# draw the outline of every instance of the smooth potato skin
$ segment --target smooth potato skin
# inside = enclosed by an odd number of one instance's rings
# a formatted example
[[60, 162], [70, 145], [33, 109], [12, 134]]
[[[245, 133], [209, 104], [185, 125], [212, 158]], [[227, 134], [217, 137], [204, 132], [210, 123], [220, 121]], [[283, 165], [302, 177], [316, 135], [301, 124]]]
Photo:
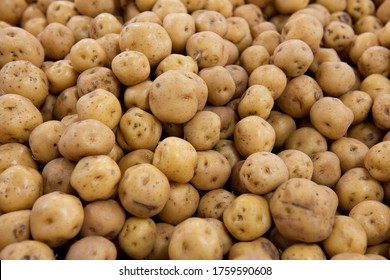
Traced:
[[55, 260], [56, 258], [52, 249], [46, 244], [42, 242], [34, 240], [24, 240], [16, 243], [12, 243], [7, 246], [0, 251], [0, 260]]

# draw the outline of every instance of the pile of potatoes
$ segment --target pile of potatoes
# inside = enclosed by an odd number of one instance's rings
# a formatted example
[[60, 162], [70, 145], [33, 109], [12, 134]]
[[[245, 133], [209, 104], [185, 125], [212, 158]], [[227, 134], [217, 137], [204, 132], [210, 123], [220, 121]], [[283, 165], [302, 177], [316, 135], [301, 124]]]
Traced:
[[93, 1], [17, 0], [1, 0], [0, 5], [0, 164], [0, 259], [215, 259], [323, 260], [358, 259], [390, 259], [390, 0], [97, 0]]

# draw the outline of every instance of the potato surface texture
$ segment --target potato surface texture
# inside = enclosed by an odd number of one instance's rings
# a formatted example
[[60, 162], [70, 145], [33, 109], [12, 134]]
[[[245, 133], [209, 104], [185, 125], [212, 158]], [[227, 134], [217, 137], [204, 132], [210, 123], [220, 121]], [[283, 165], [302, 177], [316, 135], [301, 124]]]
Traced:
[[0, 0], [0, 147], [0, 259], [117, 260], [390, 260], [390, 0], [96, 0], [92, 1], [16, 0]]

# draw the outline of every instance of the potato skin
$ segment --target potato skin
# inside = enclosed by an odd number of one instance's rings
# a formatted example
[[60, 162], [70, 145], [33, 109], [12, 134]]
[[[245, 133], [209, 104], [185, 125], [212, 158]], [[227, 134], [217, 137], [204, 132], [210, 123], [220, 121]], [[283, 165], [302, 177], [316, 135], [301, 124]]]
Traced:
[[12, 243], [19, 242], [25, 240], [29, 240], [30, 236], [30, 218], [31, 210], [30, 209], [24, 210], [15, 211], [0, 215], [0, 252], [8, 245]]
[[0, 260], [55, 260], [54, 251], [46, 244], [42, 242], [35, 240], [24, 240], [16, 243], [12, 243], [7, 246], [0, 251]]
[[100, 236], [88, 236], [76, 241], [76, 242], [71, 245], [65, 257], [65, 260], [115, 260], [117, 256], [117, 250], [114, 243], [104, 237]]

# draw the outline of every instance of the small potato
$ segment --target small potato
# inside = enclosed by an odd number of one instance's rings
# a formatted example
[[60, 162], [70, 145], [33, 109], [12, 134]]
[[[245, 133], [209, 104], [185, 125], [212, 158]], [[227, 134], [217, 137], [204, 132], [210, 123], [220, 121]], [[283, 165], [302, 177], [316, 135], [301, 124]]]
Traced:
[[370, 74], [362, 80], [361, 84], [359, 89], [369, 94], [374, 101], [379, 94], [384, 93], [388, 93], [390, 90], [390, 82], [388, 78], [383, 75], [379, 74]]
[[186, 51], [187, 55], [191, 56], [198, 64], [199, 69], [204, 68], [215, 66], [225, 66], [228, 60], [228, 52], [223, 38], [219, 35], [214, 32], [210, 31], [202, 31], [192, 34], [188, 39], [186, 45]]
[[266, 86], [272, 94], [274, 100], [278, 99], [281, 95], [285, 88], [287, 84], [287, 78], [284, 72], [278, 67], [274, 65], [264, 65], [257, 68], [250, 74], [248, 82], [249, 87], [256, 84]]
[[165, 16], [162, 22], [162, 25], [169, 35], [171, 39], [172, 43], [172, 53], [183, 53], [186, 47], [186, 43], [189, 37], [190, 37], [195, 33], [196, 29], [194, 18], [190, 14], [184, 13], [170, 13]]
[[251, 241], [262, 236], [266, 232], [271, 228], [271, 216], [267, 200], [261, 196], [253, 194], [242, 194], [235, 198], [225, 209], [223, 213], [223, 221], [227, 229], [234, 237], [240, 241]]
[[97, 89], [102, 89], [106, 90], [110, 92], [115, 96], [119, 98], [121, 94], [121, 84], [117, 78], [114, 73], [110, 68], [104, 67], [98, 66], [100, 67], [93, 67], [88, 69], [84, 71], [78, 76], [77, 83], [77, 89], [79, 97], [80, 97]]
[[[310, 110], [310, 119], [315, 128], [325, 136], [333, 140], [338, 139], [345, 135], [350, 125], [352, 124], [354, 116], [352, 110], [347, 107], [344, 103], [338, 99], [334, 97], [327, 96], [320, 99], [313, 104]], [[343, 118], [343, 122], [338, 121]]]
[[354, 253], [344, 252], [346, 253], [341, 253], [337, 254], [330, 258], [330, 260], [350, 260], [348, 261], [355, 260], [367, 260], [367, 259], [364, 254], [358, 253]]
[[353, 28], [347, 24], [343, 22], [337, 21], [332, 21], [324, 27], [324, 37], [323, 35], [324, 46], [328, 48], [332, 48], [339, 52], [348, 49], [352, 43], [354, 39], [355, 33]]
[[120, 33], [122, 29], [122, 25], [121, 23], [115, 15], [108, 13], [102, 13], [94, 17], [90, 23], [89, 30], [89, 34], [92, 39], [97, 39], [107, 34], [111, 34], [113, 33], [118, 34]]
[[224, 67], [228, 70], [234, 81], [236, 86], [236, 89], [232, 99], [241, 97], [244, 92], [247, 88], [248, 80], [249, 77], [247, 72], [246, 71], [242, 66], [238, 65], [227, 65]]
[[282, 252], [281, 256], [281, 260], [325, 260], [327, 259], [323, 249], [317, 244], [297, 243], [288, 247]]
[[93, 119], [83, 120], [77, 121], [69, 125], [62, 134], [58, 143], [58, 149], [62, 156], [70, 160], [76, 161], [86, 156], [95, 155], [104, 155], [109, 153], [115, 145], [115, 135], [111, 129], [100, 121]]
[[245, 260], [280, 260], [280, 254], [278, 250], [274, 244], [268, 239], [264, 237], [260, 237], [252, 241], [240, 241], [233, 244], [229, 252], [228, 257], [229, 260], [240, 260], [238, 259]]
[[308, 44], [301, 40], [297, 39], [290, 39], [284, 41], [279, 45], [275, 49], [273, 54], [271, 58], [271, 62], [276, 66], [283, 70], [287, 76], [291, 77], [295, 77], [299, 76], [303, 74], [308, 70], [310, 66], [313, 61], [314, 57], [313, 53]]
[[378, 31], [378, 36], [377, 34], [379, 41], [380, 45], [387, 47], [389, 47], [390, 45], [389, 35], [390, 33], [390, 25], [388, 21], [384, 26], [383, 28]]
[[370, 120], [366, 120], [358, 124], [354, 125], [353, 125], [349, 128], [347, 132], [347, 136], [350, 137], [357, 139], [365, 144], [366, 144], [366, 146], [370, 148], [381, 140], [384, 135], [383, 131], [378, 128]]
[[46, 121], [53, 120], [54, 118], [54, 106], [57, 98], [58, 97], [52, 94], [48, 94], [48, 95], [45, 100], [45, 101], [41, 107], [39, 108], [39, 112], [40, 110], [44, 122]]
[[38, 198], [42, 195], [43, 188], [42, 175], [35, 169], [27, 166], [19, 165], [13, 165], [4, 170], [0, 175], [0, 210], [5, 213], [21, 210], [30, 209]]
[[356, 64], [364, 51], [368, 48], [372, 46], [375, 46], [379, 45], [378, 36], [375, 34], [371, 32], [365, 32], [356, 36], [355, 37], [350, 46], [349, 49], [348, 53], [351, 60]]
[[269, 64], [269, 60], [270, 56], [266, 48], [260, 45], [252, 45], [241, 52], [240, 57], [240, 64], [245, 68], [249, 75], [255, 69], [260, 66], [263, 65]]
[[115, 260], [117, 256], [117, 250], [114, 243], [104, 237], [100, 236], [88, 236], [80, 239], [73, 243], [69, 248], [65, 257], [65, 260]]
[[45, 56], [44, 49], [42, 45], [37, 38], [30, 33], [19, 27], [9, 26], [10, 27], [0, 28], [0, 41], [2, 42], [0, 46], [0, 69], [6, 64], [11, 61], [20, 60], [25, 60], [30, 62], [37, 67], [41, 67], [44, 61]]
[[172, 41], [169, 36], [168, 32], [160, 25], [155, 23], [149, 22], [134, 22], [126, 25], [122, 30], [120, 34], [119, 40], [119, 44], [121, 51], [129, 50], [142, 52], [148, 58], [149, 62], [151, 68], [155, 67], [159, 62], [171, 53], [172, 49]]
[[245, 161], [240, 170], [239, 176], [241, 181], [246, 189], [252, 193], [260, 195], [263, 195], [273, 191], [280, 185], [288, 179], [289, 175], [289, 171], [287, 166], [283, 160], [278, 156], [272, 153], [268, 152], [256, 152], [248, 156]]
[[70, 180], [71, 185], [77, 192], [80, 197], [85, 201], [91, 201], [107, 199], [114, 195], [117, 189], [117, 185], [121, 178], [121, 174], [120, 169], [116, 162], [106, 155], [100, 155], [96, 156], [86, 156], [79, 160], [74, 169], [71, 175]]
[[[161, 122], [180, 124], [187, 122], [199, 111], [203, 109], [207, 101], [207, 86], [204, 80], [194, 73], [180, 70], [170, 70], [160, 75], [154, 80], [149, 89], [149, 104], [152, 112]], [[175, 99], [175, 103], [171, 101]]]
[[120, 101], [110, 92], [106, 90], [100, 88], [86, 94], [82, 96], [77, 100], [76, 107], [77, 113], [80, 120], [95, 119], [100, 121], [110, 128], [113, 129], [118, 125], [122, 116], [122, 109]]
[[77, 81], [78, 74], [71, 64], [70, 60], [58, 60], [53, 63], [53, 65], [46, 69], [45, 73], [47, 77], [49, 88], [50, 93], [55, 94], [59, 94], [64, 90], [71, 87], [76, 85]]
[[342, 215], [336, 215], [332, 231], [328, 238], [323, 241], [323, 246], [328, 256], [332, 257], [340, 253], [356, 253], [365, 254], [367, 247], [367, 236], [365, 231], [363, 227], [354, 219], [348, 216]]
[[247, 116], [239, 121], [236, 125], [234, 129], [234, 139], [237, 149], [242, 156], [247, 157], [251, 154], [258, 152], [270, 152], [273, 148], [275, 141], [276, 134], [273, 128], [267, 121], [260, 117], [256, 116]]
[[321, 88], [315, 79], [307, 75], [302, 75], [297, 77], [296, 77], [289, 80], [284, 90], [276, 101], [279, 108], [285, 113], [294, 118], [303, 118], [309, 116], [311, 108], [316, 101], [323, 97], [323, 93]]
[[233, 140], [227, 139], [220, 139], [216, 145], [215, 144], [214, 150], [215, 150], [223, 155], [228, 161], [231, 167], [242, 158], [236, 148]]
[[51, 120], [42, 123], [33, 129], [30, 134], [29, 139], [29, 144], [30, 148], [35, 160], [41, 163], [46, 163], [56, 158], [60, 157], [60, 153], [58, 149], [58, 143], [60, 138], [66, 127], [63, 123], [57, 120]]
[[229, 252], [232, 245], [233, 245], [233, 242], [232, 238], [221, 220], [214, 218], [206, 218], [206, 221], [210, 223], [212, 225], [217, 229], [220, 240], [222, 244], [222, 247], [223, 255], [225, 255]]
[[358, 167], [364, 167], [364, 160], [367, 153], [369, 149], [365, 144], [358, 140], [350, 137], [341, 137], [330, 144], [329, 150], [337, 155], [340, 160], [340, 165], [342, 173], [345, 173], [347, 170]]
[[201, 111], [196, 113], [194, 117], [188, 122], [183, 126], [184, 138], [189, 142], [190, 142], [197, 151], [204, 151], [213, 149], [220, 139], [221, 121], [220, 117], [215, 113], [211, 111]]
[[364, 165], [365, 167], [373, 178], [379, 181], [387, 182], [390, 181], [390, 175], [388, 171], [390, 167], [390, 163], [389, 158], [385, 155], [387, 155], [390, 149], [390, 141], [384, 141], [376, 144], [369, 149], [364, 160]]
[[65, 193], [71, 194], [75, 194], [75, 190], [73, 188], [70, 183], [70, 178], [73, 171], [76, 165], [73, 161], [68, 160], [62, 157], [60, 157], [47, 162], [44, 167], [41, 174], [43, 179], [43, 195], [51, 192], [58, 191]]
[[80, 0], [76, 0], [74, 1], [75, 7], [79, 12], [81, 14], [86, 15], [92, 17], [94, 17], [103, 12], [112, 13], [115, 11], [116, 7], [116, 1], [112, 0], [106, 1], [108, 0], [99, 0], [92, 3], [88, 3], [84, 1]]
[[22, 26], [24, 30], [28, 31], [30, 33], [36, 37], [40, 32], [44, 30], [48, 23], [46, 17], [35, 17], [37, 18], [32, 18], [26, 21], [26, 23]]
[[249, 193], [249, 190], [247, 189], [242, 181], [240, 174], [241, 169], [244, 163], [245, 163], [245, 159], [241, 159], [232, 166], [231, 176], [229, 181], [231, 190], [233, 192], [236, 194], [240, 194]]
[[352, 123], [352, 125], [356, 124], [365, 120], [367, 117], [370, 111], [373, 101], [370, 95], [367, 93], [363, 91], [358, 90], [354, 90], [349, 92], [348, 92], [339, 97], [339, 98], [347, 107], [351, 109], [354, 115], [354, 119]]
[[148, 59], [146, 55], [138, 51], [134, 51], [128, 50], [120, 53], [113, 58], [111, 65], [112, 70], [121, 83], [127, 86], [131, 86], [140, 83], [144, 81], [149, 77], [150, 71], [150, 67]]
[[293, 131], [286, 140], [285, 145], [285, 149], [296, 149], [301, 151], [305, 153], [311, 157], [314, 153], [326, 151], [328, 147], [327, 141], [325, 137], [316, 129], [312, 127], [300, 127]]
[[0, 173], [7, 169], [9, 167], [15, 165], [21, 165], [30, 167], [38, 170], [38, 166], [37, 162], [33, 158], [31, 150], [25, 145], [18, 143], [9, 143], [7, 144], [0, 144]]
[[136, 107], [132, 107], [125, 112], [122, 116], [119, 123], [119, 127], [125, 141], [127, 145], [130, 150], [141, 149], [145, 149], [154, 150], [158, 143], [160, 139], [162, 132], [162, 126], [159, 120], [151, 114], [143, 110]]
[[28, 5], [27, 1], [23, 0], [19, 0], [15, 1], [4, 1], [0, 3], [0, 9], [3, 11], [8, 11], [1, 14], [0, 19], [2, 21], [4, 21], [12, 25], [18, 25], [20, 22], [22, 18], [24, 12]]
[[231, 167], [227, 159], [223, 155], [218, 152], [214, 150], [210, 150], [206, 151], [201, 151], [197, 152], [197, 162], [194, 170], [194, 174], [190, 181], [193, 186], [199, 190], [205, 191], [209, 191], [214, 189], [223, 188], [228, 180], [231, 173]]
[[85, 15], [76, 15], [72, 17], [71, 17], [66, 24], [66, 26], [72, 30], [76, 42], [89, 37], [89, 27], [91, 22], [93, 18]]
[[170, 188], [169, 197], [162, 210], [157, 215], [159, 219], [163, 222], [168, 223], [172, 225], [176, 225], [188, 218], [190, 218], [196, 211], [198, 207], [200, 197], [198, 192], [195, 187], [188, 183], [180, 183], [170, 182]]
[[197, 32], [206, 31], [210, 31], [214, 32], [222, 37], [227, 33], [228, 29], [228, 24], [227, 20], [220, 12], [212, 10], [202, 10], [202, 12], [193, 15], [196, 29]]
[[224, 189], [216, 189], [207, 192], [201, 197], [199, 203], [197, 211], [197, 215], [202, 218], [214, 218], [218, 219], [222, 218], [223, 213], [225, 209], [236, 197], [236, 195]]
[[248, 22], [243, 17], [239, 16], [235, 16], [227, 18], [228, 28], [226, 34], [222, 37], [234, 44], [238, 50], [239, 54], [252, 44], [253, 40]]
[[270, 123], [273, 128], [275, 132], [276, 137], [275, 141], [274, 148], [278, 149], [284, 146], [284, 144], [289, 136], [296, 128], [296, 124], [293, 118], [289, 115], [275, 110], [271, 110], [271, 111], [268, 118], [267, 117], [267, 122]]
[[[154, 12], [150, 11], [141, 11], [143, 12], [139, 12], [128, 20], [126, 21], [124, 26], [125, 26], [130, 23], [139, 22], [153, 22], [162, 25], [162, 21], [158, 15]], [[130, 5], [129, 6], [130, 8]]]
[[232, 16], [233, 14], [233, 5], [230, 0], [207, 0], [204, 6], [205, 11], [206, 10], [211, 10], [220, 12], [223, 15], [227, 18]]
[[356, 0], [347, 0], [347, 4], [346, 11], [351, 15], [354, 20], [357, 20], [363, 16], [366, 15], [372, 14], [374, 11], [375, 7], [373, 2], [368, 0], [362, 0], [364, 1]]
[[195, 170], [198, 156], [196, 151], [194, 147], [187, 141], [183, 139], [176, 137], [172, 136], [166, 138], [159, 143], [155, 149], [152, 164], [164, 173], [170, 181], [174, 181], [180, 183], [186, 183], [190, 181], [194, 175]]
[[106, 54], [107, 58], [105, 65], [106, 67], [110, 67], [113, 59], [116, 56], [121, 52], [119, 44], [119, 39], [120, 35], [116, 33], [108, 33], [97, 39], [96, 40], [103, 48]]
[[278, 153], [277, 156], [281, 158], [284, 162], [287, 167], [288, 171], [288, 179], [293, 178], [302, 178], [311, 179], [313, 174], [313, 162], [309, 156], [302, 151], [290, 149], [286, 149]]
[[371, 108], [373, 120], [374, 124], [379, 128], [385, 130], [389, 130], [390, 128], [389, 122], [390, 120], [390, 99], [388, 94], [379, 94], [374, 100]]
[[318, 184], [327, 186], [332, 188], [339, 180], [341, 175], [341, 171], [340, 160], [336, 154], [330, 151], [327, 150], [323, 151], [317, 152], [311, 155], [311, 157], [313, 164], [313, 172], [311, 180]]
[[360, 202], [353, 207], [349, 213], [349, 216], [358, 222], [364, 229], [367, 235], [367, 245], [377, 245], [383, 242], [389, 238], [390, 234], [390, 211], [389, 207], [385, 204], [381, 202], [372, 200], [366, 200]]
[[326, 239], [331, 233], [338, 202], [337, 196], [335, 192], [326, 186], [319, 185], [307, 179], [301, 178], [293, 178], [288, 180], [278, 187], [271, 198], [269, 204], [272, 217], [278, 231], [283, 235], [289, 238], [305, 242], [318, 242]]
[[221, 260], [223, 256], [223, 248], [218, 234], [219, 232], [215, 227], [204, 219], [197, 217], [190, 217], [176, 226], [172, 234], [168, 249], [169, 259], [174, 260]]
[[153, 157], [154, 153], [150, 150], [144, 149], [138, 149], [128, 153], [121, 158], [118, 164], [121, 170], [122, 175], [126, 170], [126, 169], [134, 165], [136, 165], [142, 163], [147, 163], [151, 164], [152, 162]]
[[134, 259], [142, 259], [149, 255], [153, 249], [157, 234], [156, 229], [156, 225], [154, 221], [149, 218], [130, 217], [127, 218], [121, 231], [118, 236], [119, 247], [125, 252], [125, 254]]
[[169, 70], [182, 70], [192, 72], [196, 74], [198, 73], [198, 66], [196, 62], [192, 57], [183, 55], [181, 54], [172, 53], [165, 58], [160, 62], [156, 68], [155, 72], [156, 76], [160, 75], [165, 72]]
[[278, 31], [274, 30], [267, 30], [254, 37], [252, 44], [255, 45], [261, 45], [265, 47], [270, 55], [271, 57], [274, 52], [276, 48], [282, 41], [282, 37], [280, 33]]
[[124, 105], [126, 109], [130, 109], [132, 107], [137, 107], [143, 110], [148, 111], [150, 112], [149, 99], [149, 89], [152, 83], [153, 83], [151, 80], [147, 80], [145, 81], [133, 86], [127, 87], [124, 92]]
[[58, 120], [62, 120], [64, 117], [76, 114], [77, 112], [76, 104], [79, 97], [76, 86], [73, 86], [66, 89], [59, 94], [55, 101], [53, 109], [53, 115], [54, 119]]
[[0, 232], [1, 236], [0, 241], [0, 252], [7, 246], [12, 243], [20, 242], [26, 240], [30, 240], [30, 216], [31, 210], [27, 209], [29, 210], [24, 210], [14, 211], [0, 215]]
[[169, 245], [172, 233], [175, 228], [175, 226], [165, 223], [159, 222], [157, 223], [156, 224], [156, 237], [154, 245], [152, 250], [148, 256], [147, 257], [148, 259], [155, 260], [165, 260], [169, 259], [168, 250]]
[[389, 255], [390, 243], [382, 243], [378, 245], [369, 246], [367, 247], [366, 254], [374, 254], [382, 256], [386, 258], [389, 258]]
[[79, 14], [76, 8], [74, 3], [67, 1], [55, 1], [55, 3], [51, 3], [47, 6], [46, 15], [47, 18], [49, 23], [59, 23], [65, 25], [67, 22], [71, 17]]
[[9, 93], [16, 94], [23, 96], [31, 100], [31, 101], [37, 108], [41, 106], [44, 102], [49, 92], [49, 83], [44, 71], [39, 68], [30, 62], [22, 60], [16, 60], [18, 61], [13, 61], [6, 64], [0, 69], [0, 95], [9, 94]]
[[293, 13], [308, 6], [309, 1], [307, 0], [290, 1], [282, 0], [275, 0], [274, 3], [276, 9], [281, 13], [286, 13], [284, 14]]
[[63, 245], [67, 241], [75, 237], [79, 232], [82, 226], [84, 218], [84, 214], [82, 204], [79, 198], [75, 196], [56, 191], [44, 195], [38, 198], [32, 208], [30, 219], [30, 226], [32, 238], [35, 240], [43, 242], [53, 248]]
[[110, 240], [114, 240], [118, 235], [122, 228], [125, 222], [126, 216], [125, 212], [121, 205], [115, 200], [107, 199], [109, 200], [100, 200], [89, 203], [84, 207], [84, 221], [80, 233], [82, 237], [95, 235], [102, 236]]
[[171, 13], [187, 13], [187, 9], [183, 2], [179, 0], [157, 0], [154, 4], [151, 10], [158, 15], [161, 20], [162, 20], [166, 17], [165, 16]]
[[374, 200], [382, 202], [384, 197], [384, 190], [379, 182], [373, 178], [365, 168], [360, 167], [356, 167], [349, 170], [344, 173], [336, 184], [334, 189], [338, 197], [339, 201], [339, 208], [344, 211], [348, 212], [357, 204], [362, 201], [367, 200]]
[[237, 109], [240, 118], [243, 118], [252, 115], [258, 116], [264, 119], [268, 118], [274, 105], [274, 100], [272, 94], [267, 87], [260, 85], [253, 85], [246, 89], [239, 102]]
[[381, 46], [373, 46], [366, 49], [362, 54], [357, 63], [359, 71], [364, 77], [366, 77], [372, 74], [380, 74], [388, 78], [390, 74], [390, 51], [388, 48]]
[[80, 40], [73, 45], [70, 50], [69, 54], [69, 58], [75, 70], [80, 73], [88, 69], [93, 67], [104, 66], [106, 62], [107, 58], [106, 52], [100, 44], [95, 40], [91, 38], [86, 38]]
[[312, 63], [309, 68], [310, 71], [315, 74], [318, 70], [319, 66], [320, 65], [324, 62], [341, 62], [341, 60], [337, 52], [332, 48], [328, 48], [320, 47], [314, 55], [314, 59]]
[[[328, 62], [324, 62], [320, 64], [316, 73], [316, 80], [326, 95], [333, 97], [338, 97], [351, 90], [356, 81], [356, 78], [352, 67], [347, 64], [348, 63], [342, 62], [330, 61]], [[330, 83], [329, 81], [333, 81]]]
[[235, 111], [231, 108], [227, 106], [212, 106], [206, 105], [203, 110], [206, 111], [210, 111], [215, 113], [220, 117], [221, 123], [220, 135], [220, 139], [227, 139], [231, 137], [233, 135], [235, 126], [238, 121], [238, 117]]
[[42, 242], [35, 240], [25, 240], [18, 242], [12, 243], [5, 247], [0, 253], [0, 259], [3, 260], [54, 260], [56, 259], [55, 255], [53, 251], [49, 246]]
[[163, 208], [169, 197], [170, 185], [167, 177], [157, 168], [153, 165], [146, 163], [141, 163], [128, 168], [124, 173], [119, 183], [118, 192], [120, 201], [125, 210], [135, 216], [142, 218], [149, 218], [159, 213]]
[[315, 3], [323, 5], [324, 7], [328, 9], [328, 11], [332, 13], [338, 11], [342, 11], [346, 9], [347, 5], [347, 0], [340, 0], [342, 1], [336, 0], [316, 0]]

